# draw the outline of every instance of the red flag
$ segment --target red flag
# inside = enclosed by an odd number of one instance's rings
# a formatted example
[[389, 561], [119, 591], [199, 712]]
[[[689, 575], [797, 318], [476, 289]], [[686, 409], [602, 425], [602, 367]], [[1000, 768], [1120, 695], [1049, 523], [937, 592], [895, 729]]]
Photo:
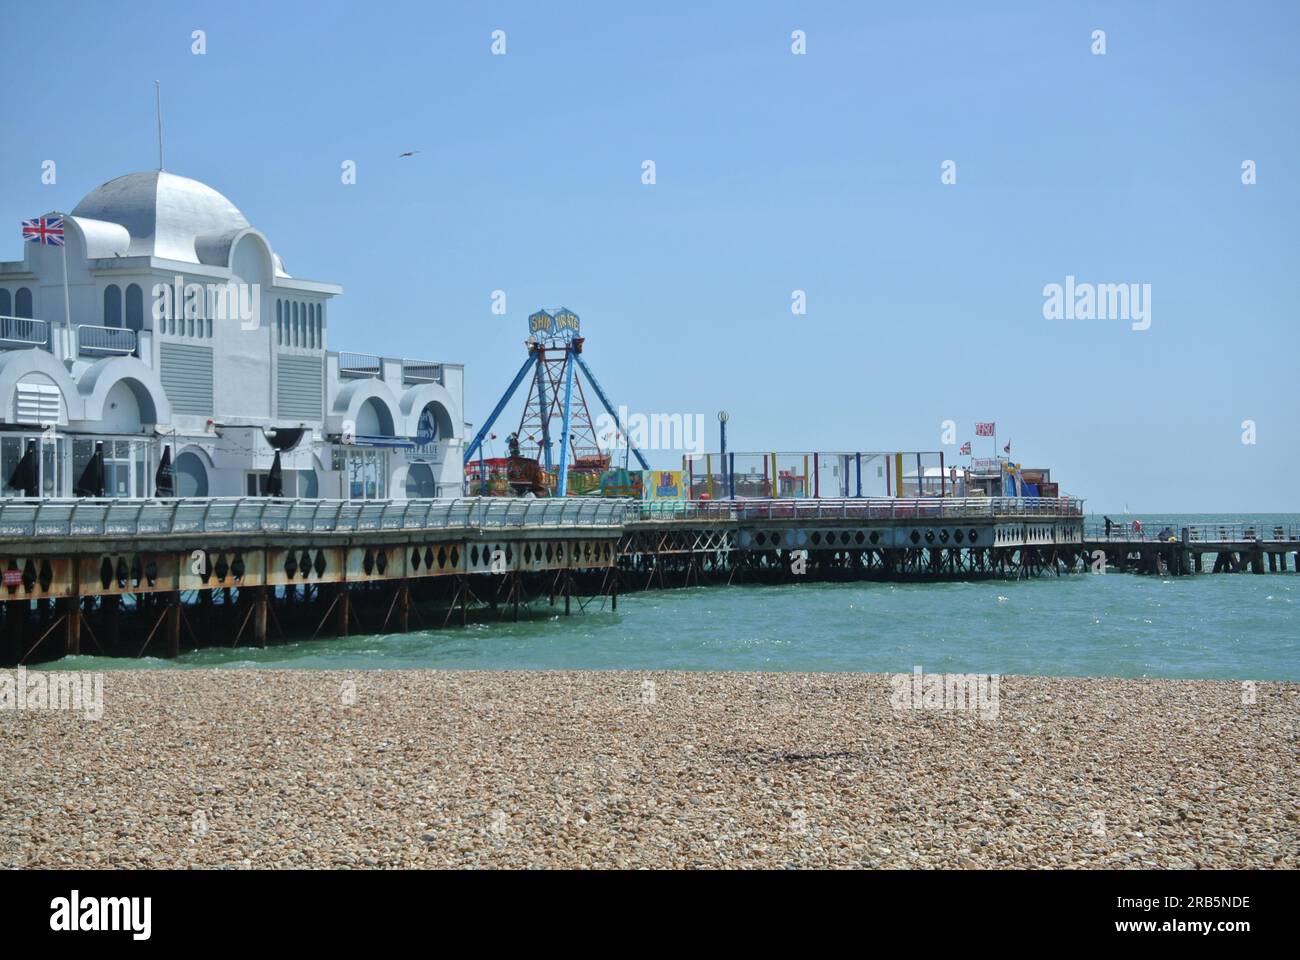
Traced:
[[975, 432], [977, 436], [986, 437], [991, 437], [995, 435], [995, 422], [977, 422], [975, 426]]
[[962, 455], [971, 455], [972, 450], [970, 441], [966, 441], [961, 447], [959, 453]]

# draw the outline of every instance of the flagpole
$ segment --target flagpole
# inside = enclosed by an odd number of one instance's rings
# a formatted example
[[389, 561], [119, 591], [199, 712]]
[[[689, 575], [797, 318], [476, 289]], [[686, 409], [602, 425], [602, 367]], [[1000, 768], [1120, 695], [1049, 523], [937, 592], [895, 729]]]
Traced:
[[69, 228], [67, 215], [60, 214], [64, 224], [63, 237], [63, 243], [61, 244], [65, 309], [65, 335], [69, 341], [66, 345], [68, 356], [72, 358], [72, 329], [70, 319], [70, 301], [66, 253]]

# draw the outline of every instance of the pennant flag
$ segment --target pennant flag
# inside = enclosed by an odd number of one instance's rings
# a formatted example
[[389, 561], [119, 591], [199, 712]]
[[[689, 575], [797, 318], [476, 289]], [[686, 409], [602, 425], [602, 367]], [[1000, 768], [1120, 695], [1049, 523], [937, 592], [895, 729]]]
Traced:
[[39, 217], [22, 221], [22, 236], [24, 241], [37, 242], [43, 245], [51, 245], [62, 246], [64, 242], [64, 221], [62, 217]]
[[978, 422], [975, 426], [975, 430], [976, 436], [987, 437], [991, 437], [995, 435], [995, 422]]
[[972, 449], [971, 442], [967, 440], [961, 447], [959, 453], [962, 455], [971, 455]]
[[1009, 440], [1003, 449], [1006, 454], [1010, 455], [1011, 451], [1011, 444]]

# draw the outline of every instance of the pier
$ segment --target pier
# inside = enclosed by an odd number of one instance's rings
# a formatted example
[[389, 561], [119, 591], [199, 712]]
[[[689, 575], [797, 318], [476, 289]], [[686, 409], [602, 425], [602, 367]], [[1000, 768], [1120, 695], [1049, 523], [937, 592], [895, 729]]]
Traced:
[[1082, 502], [1065, 498], [695, 501], [650, 502], [576, 497], [369, 501], [236, 498], [9, 500], [0, 503], [0, 659], [12, 665], [79, 653], [174, 657], [187, 649], [221, 644], [263, 646], [273, 639], [439, 628], [481, 617], [518, 618], [522, 608], [542, 603], [568, 614], [597, 602], [616, 608], [620, 591], [713, 582], [781, 582], [791, 579], [961, 579], [1035, 576], [1081, 565]]
[[82, 653], [175, 657], [185, 649], [222, 644], [265, 646], [269, 639], [404, 631], [466, 622], [481, 611], [518, 618], [520, 605], [543, 598], [568, 613], [598, 597], [617, 605], [616, 556], [628, 509], [627, 502], [589, 498], [364, 501], [280, 500], [269, 498], [197, 498], [168, 500], [9, 500], [0, 502], [1, 658], [7, 665]]
[[80, 653], [171, 657], [202, 645], [265, 646], [270, 640], [442, 628], [484, 618], [515, 619], [540, 604], [571, 615], [595, 604], [616, 609], [620, 593], [632, 590], [717, 584], [868, 580], [889, 581], [1016, 579], [1093, 571], [1185, 575], [1206, 572], [1283, 572], [1300, 569], [1300, 525], [1236, 524], [1184, 527], [1171, 539], [1142, 538], [1129, 528], [1085, 529], [1082, 501], [1070, 498], [926, 498], [654, 501], [575, 497], [368, 501], [199, 498], [160, 500], [6, 500], [0, 506], [0, 658], [7, 666]]
[[1110, 571], [1176, 576], [1203, 573], [1251, 573], [1258, 574], [1300, 571], [1300, 524], [1254, 523], [1235, 522], [1181, 527], [1162, 538], [1157, 533], [1137, 532], [1127, 524], [1117, 524], [1108, 532], [1104, 526], [1088, 524], [1083, 547], [1091, 570], [1102, 564]]

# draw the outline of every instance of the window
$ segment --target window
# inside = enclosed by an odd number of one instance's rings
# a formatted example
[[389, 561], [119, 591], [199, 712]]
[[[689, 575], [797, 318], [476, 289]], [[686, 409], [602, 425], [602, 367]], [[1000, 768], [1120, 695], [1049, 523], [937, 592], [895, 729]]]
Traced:
[[340, 445], [334, 447], [332, 461], [334, 469], [343, 473], [345, 478], [344, 496], [352, 500], [373, 499], [383, 499], [387, 497], [387, 480], [389, 465], [388, 451], [380, 449], [365, 449]]
[[174, 484], [177, 497], [206, 497], [208, 493], [208, 483], [207, 472], [202, 460], [197, 454], [188, 451], [180, 454], [174, 462]]
[[276, 339], [277, 345], [283, 345], [283, 300], [276, 299]]
[[291, 346], [298, 346], [299, 334], [299, 307], [296, 301], [292, 305], [291, 340]]
[[[300, 471], [294, 470], [283, 470], [282, 475], [282, 498], [302, 498], [315, 499], [318, 494], [318, 483], [315, 472], [311, 470]], [[269, 473], [248, 472], [246, 476], [246, 495], [252, 497], [269, 497]]]
[[133, 283], [127, 286], [125, 299], [126, 308], [125, 315], [127, 328], [137, 332], [143, 329], [143, 298], [141, 286]]
[[406, 495], [408, 499], [425, 498], [432, 498], [436, 496], [436, 485], [430, 464], [416, 462], [409, 466], [406, 482]]
[[15, 296], [14, 311], [14, 316], [21, 318], [34, 319], [32, 294], [29, 288], [24, 287], [18, 289]]
[[107, 327], [122, 327], [122, 296], [120, 288], [114, 284], [110, 284], [105, 288], [103, 310], [103, 325]]
[[11, 316], [12, 307], [11, 296], [8, 290], [0, 288], [0, 316]]

